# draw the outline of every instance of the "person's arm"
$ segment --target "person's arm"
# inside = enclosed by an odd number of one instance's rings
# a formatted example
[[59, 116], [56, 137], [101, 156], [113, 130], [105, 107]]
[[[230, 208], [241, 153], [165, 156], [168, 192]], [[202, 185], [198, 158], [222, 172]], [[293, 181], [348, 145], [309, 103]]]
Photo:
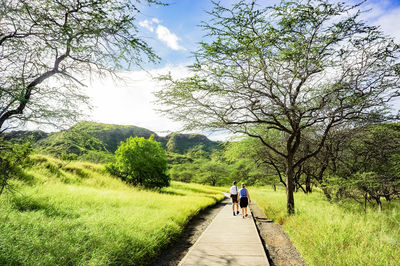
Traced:
[[247, 191], [247, 195], [249, 202], [250, 204], [251, 202], [250, 196], [248, 190]]

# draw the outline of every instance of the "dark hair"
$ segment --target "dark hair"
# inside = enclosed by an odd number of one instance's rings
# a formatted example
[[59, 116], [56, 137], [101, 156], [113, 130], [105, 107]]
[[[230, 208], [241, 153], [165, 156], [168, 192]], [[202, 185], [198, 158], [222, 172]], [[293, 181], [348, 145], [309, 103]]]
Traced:
[[246, 187], [245, 186], [245, 183], [242, 183], [242, 188]]
[[233, 185], [236, 185], [238, 183], [235, 181], [233, 181]]

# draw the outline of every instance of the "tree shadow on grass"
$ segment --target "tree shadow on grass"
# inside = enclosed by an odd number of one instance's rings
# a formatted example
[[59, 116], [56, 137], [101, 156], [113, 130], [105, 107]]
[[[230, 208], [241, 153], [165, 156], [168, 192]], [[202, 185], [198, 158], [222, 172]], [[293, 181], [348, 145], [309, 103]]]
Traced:
[[169, 191], [162, 190], [158, 191], [158, 193], [163, 194], [173, 195], [182, 196], [186, 196], [186, 194], [180, 192], [170, 191]]

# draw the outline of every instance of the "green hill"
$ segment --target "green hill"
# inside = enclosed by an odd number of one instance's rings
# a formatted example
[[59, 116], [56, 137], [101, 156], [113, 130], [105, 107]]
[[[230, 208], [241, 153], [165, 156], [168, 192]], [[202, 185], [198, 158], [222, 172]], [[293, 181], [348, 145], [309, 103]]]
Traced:
[[125, 141], [128, 137], [141, 137], [148, 138], [153, 134], [156, 140], [162, 143], [163, 146], [168, 152], [182, 154], [195, 150], [201, 150], [206, 153], [210, 153], [214, 149], [218, 148], [219, 143], [210, 140], [205, 136], [198, 134], [185, 134], [173, 133], [164, 137], [158, 135], [152, 131], [141, 127], [100, 123], [83, 121], [76, 124], [69, 129], [47, 134], [41, 131], [19, 131], [11, 132], [5, 135], [7, 139], [16, 139], [30, 137], [33, 142], [33, 146], [41, 152], [57, 155], [66, 153], [75, 154], [79, 156], [84, 155], [90, 152], [97, 152], [114, 153], [121, 141]]
[[210, 152], [218, 147], [219, 143], [209, 140], [206, 136], [198, 134], [186, 134], [172, 133], [172, 134], [165, 136], [166, 141], [167, 139], [166, 146], [167, 151], [182, 154], [184, 154], [195, 148], [199, 147], [206, 152]]
[[41, 140], [39, 139], [47, 138], [49, 134], [40, 130], [28, 131], [17, 130], [19, 131], [14, 131], [7, 133], [3, 133], [2, 135], [6, 141], [17, 139], [29, 139], [35, 142]]

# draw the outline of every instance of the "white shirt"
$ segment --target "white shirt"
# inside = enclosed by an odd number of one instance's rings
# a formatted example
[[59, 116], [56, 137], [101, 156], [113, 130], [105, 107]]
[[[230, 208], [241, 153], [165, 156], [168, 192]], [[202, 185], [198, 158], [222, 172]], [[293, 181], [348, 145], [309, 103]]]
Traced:
[[231, 187], [230, 190], [230, 194], [235, 195], [239, 194], [238, 193], [237, 185], [236, 187], [235, 185]]

